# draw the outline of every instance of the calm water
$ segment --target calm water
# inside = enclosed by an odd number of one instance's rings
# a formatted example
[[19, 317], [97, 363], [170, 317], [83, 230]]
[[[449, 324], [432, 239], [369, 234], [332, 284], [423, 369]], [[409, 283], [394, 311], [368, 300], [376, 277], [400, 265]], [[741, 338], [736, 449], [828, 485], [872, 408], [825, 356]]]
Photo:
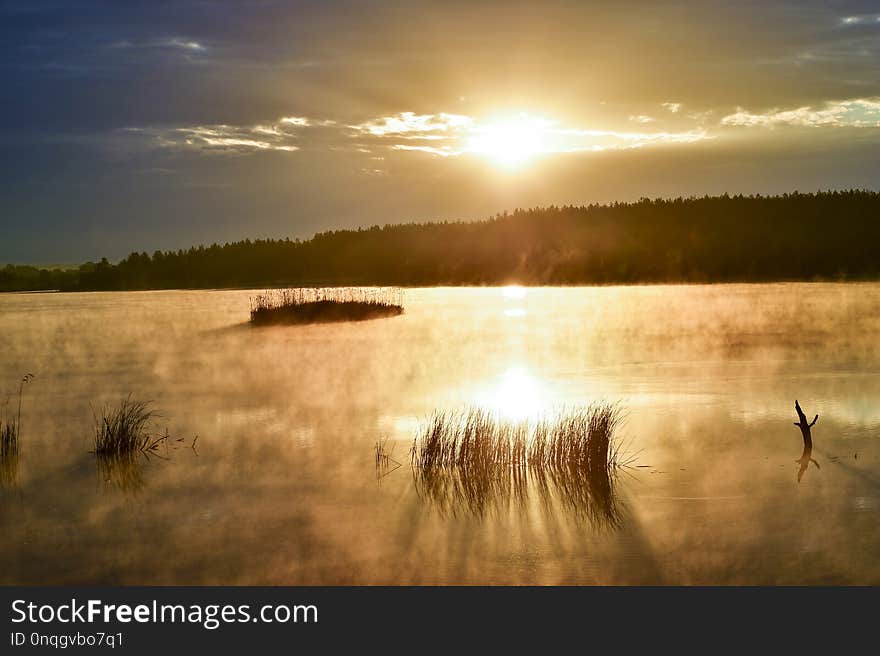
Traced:
[[[407, 291], [404, 316], [358, 324], [250, 329], [246, 324], [250, 291], [225, 291], [0, 295], [0, 392], [14, 401], [23, 372], [37, 375], [25, 389], [21, 459], [4, 464], [0, 504], [0, 583], [236, 584], [499, 584], [880, 583], [880, 284], [780, 284], [539, 289], [428, 289]], [[418, 424], [433, 410], [480, 403], [511, 419], [601, 399], [620, 402], [628, 415], [621, 432], [636, 460], [615, 480], [618, 525], [597, 521], [560, 498], [530, 489], [485, 500], [480, 507], [426, 496], [415, 487], [406, 454]], [[127, 395], [154, 401], [161, 428], [184, 440], [132, 470], [101, 470], [89, 450], [93, 408]], [[802, 443], [793, 407], [797, 397], [810, 417], [819, 412], [812, 463], [797, 482]], [[373, 444], [385, 437], [404, 466], [377, 479]]]

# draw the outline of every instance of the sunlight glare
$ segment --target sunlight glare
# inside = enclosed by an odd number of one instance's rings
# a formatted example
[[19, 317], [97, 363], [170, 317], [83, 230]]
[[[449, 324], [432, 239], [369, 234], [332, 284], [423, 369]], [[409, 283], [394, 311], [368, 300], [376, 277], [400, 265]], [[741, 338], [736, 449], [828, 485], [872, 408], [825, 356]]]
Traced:
[[500, 418], [512, 420], [537, 419], [546, 410], [546, 401], [542, 386], [537, 379], [533, 376], [523, 367], [514, 366], [507, 369], [495, 385], [487, 389], [478, 399], [479, 404], [498, 414]]
[[526, 289], [519, 285], [509, 285], [502, 288], [502, 293], [505, 298], [510, 299], [520, 299], [524, 297], [526, 293]]
[[468, 150], [487, 157], [497, 164], [506, 167], [514, 167], [524, 164], [546, 150], [546, 134], [550, 121], [525, 114], [521, 114], [513, 118], [490, 123], [479, 129], [468, 143]]

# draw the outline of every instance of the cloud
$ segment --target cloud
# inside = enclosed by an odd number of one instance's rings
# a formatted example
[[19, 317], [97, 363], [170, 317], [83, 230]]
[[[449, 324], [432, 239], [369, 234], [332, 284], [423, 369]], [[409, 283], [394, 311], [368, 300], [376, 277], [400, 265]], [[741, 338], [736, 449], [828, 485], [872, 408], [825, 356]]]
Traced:
[[744, 127], [767, 127], [788, 126], [811, 127], [880, 127], [880, 98], [874, 97], [825, 102], [821, 107], [806, 106], [786, 110], [774, 109], [761, 113], [753, 113], [739, 107], [736, 112], [722, 118], [721, 124], [725, 126]]
[[237, 152], [259, 150], [275, 150], [291, 152], [300, 149], [295, 144], [285, 142], [284, 133], [270, 131], [264, 126], [256, 126], [252, 128], [245, 128], [223, 125], [214, 126], [199, 126], [173, 129], [165, 138], [173, 145], [184, 145], [198, 150]]
[[682, 103], [674, 102], [664, 102], [660, 105], [671, 113], [678, 113], [683, 107]]
[[349, 127], [361, 133], [366, 133], [376, 136], [399, 135], [410, 133], [425, 133], [455, 130], [467, 127], [473, 123], [473, 119], [467, 116], [443, 113], [418, 115], [413, 112], [403, 112], [396, 115], [383, 117]]
[[308, 118], [302, 117], [296, 117], [292, 116], [290, 117], [284, 117], [280, 119], [279, 123], [286, 124], [301, 127], [306, 127], [311, 124]]
[[111, 48], [124, 49], [176, 49], [194, 52], [207, 50], [205, 46], [199, 42], [191, 39], [178, 37], [164, 37], [160, 38], [137, 41], [122, 40], [111, 44]]
[[284, 118], [273, 124], [260, 124], [252, 126], [235, 126], [223, 124], [169, 127], [135, 127], [122, 130], [126, 134], [144, 137], [151, 143], [163, 148], [176, 148], [218, 153], [244, 153], [260, 151], [274, 151], [293, 152], [299, 150], [297, 128], [309, 125], [308, 119], [296, 119], [298, 123]]
[[[369, 136], [390, 144], [391, 150], [427, 153], [433, 156], [446, 158], [464, 155], [526, 157], [568, 153], [631, 149], [660, 144], [687, 144], [711, 138], [704, 129], [692, 129], [679, 132], [661, 131], [621, 131], [598, 129], [582, 129], [560, 125], [558, 121], [522, 113], [506, 117], [481, 118], [443, 113], [418, 115], [412, 112], [405, 112], [352, 126], [361, 137]], [[655, 122], [651, 116], [634, 115], [630, 120], [644, 124]]]
[[[126, 132], [144, 137], [163, 148], [178, 148], [220, 153], [242, 153], [268, 151], [326, 150], [371, 153], [383, 148], [403, 152], [418, 152], [445, 158], [470, 154], [490, 157], [505, 152], [526, 153], [531, 156], [637, 148], [659, 144], [686, 144], [711, 138], [704, 129], [677, 131], [623, 131], [563, 126], [557, 121], [522, 113], [506, 117], [478, 118], [458, 114], [401, 112], [355, 124], [339, 124], [333, 121], [294, 116], [283, 117], [275, 121], [248, 126], [208, 124], [191, 126], [131, 128]], [[629, 119], [645, 124], [653, 122], [654, 118], [638, 115]]]
[[[467, 154], [490, 155], [495, 152], [518, 148], [527, 150], [530, 155], [542, 155], [638, 148], [656, 144], [676, 144], [691, 143], [709, 138], [706, 130], [698, 129], [676, 132], [663, 131], [651, 132], [626, 132], [598, 129], [582, 129], [563, 126], [556, 121], [523, 113], [504, 118], [479, 119], [474, 117], [444, 113], [419, 115], [412, 112], [405, 112], [352, 126], [359, 132], [393, 141], [392, 150], [421, 152], [441, 157], [453, 157]], [[655, 122], [655, 118], [645, 115], [633, 115], [629, 120], [645, 124]], [[445, 141], [444, 145], [401, 143], [407, 141]]]
[[464, 152], [459, 149], [455, 149], [448, 146], [437, 147], [427, 146], [417, 146], [402, 144], [396, 144], [390, 147], [398, 151], [411, 151], [428, 153], [432, 155], [443, 157], [456, 156], [460, 155]]
[[844, 25], [848, 26], [855, 25], [861, 25], [873, 23], [880, 23], [880, 15], [851, 15], [840, 18], [840, 22]]
[[589, 129], [591, 130], [563, 130], [558, 133], [569, 136], [573, 145], [566, 152], [581, 150], [613, 150], [639, 148], [646, 146], [660, 144], [687, 144], [713, 138], [703, 129], [695, 129], [678, 132], [661, 131], [657, 132], [627, 132]]

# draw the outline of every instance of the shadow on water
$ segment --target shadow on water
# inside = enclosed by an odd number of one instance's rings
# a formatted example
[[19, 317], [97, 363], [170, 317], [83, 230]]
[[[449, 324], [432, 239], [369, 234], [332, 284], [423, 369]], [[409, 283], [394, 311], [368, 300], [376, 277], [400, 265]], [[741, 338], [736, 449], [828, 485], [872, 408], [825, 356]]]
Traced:
[[162, 453], [151, 451], [108, 452], [95, 454], [96, 473], [104, 490], [108, 492], [116, 491], [133, 496], [143, 491], [146, 486], [145, 468], [157, 461], [168, 461], [172, 459], [173, 452], [184, 447], [198, 458], [199, 452], [197, 448], [198, 435], [193, 440], [188, 443], [182, 438], [170, 439], [166, 438], [163, 442], [165, 446]]
[[617, 472], [612, 468], [590, 472], [572, 467], [549, 468], [517, 466], [489, 474], [471, 471], [465, 468], [420, 470], [413, 468], [415, 489], [422, 500], [444, 517], [470, 516], [481, 519], [494, 515], [501, 515], [512, 509], [526, 511], [534, 500], [543, 511], [551, 514], [561, 509], [580, 521], [584, 521], [597, 528], [617, 529], [625, 520], [626, 510], [617, 493]]
[[794, 461], [800, 465], [797, 474], [797, 480], [800, 482], [810, 463], [814, 464], [818, 470], [820, 466], [816, 460], [812, 458], [812, 447], [805, 445], [801, 456], [798, 460]]
[[18, 477], [20, 457], [20, 453], [17, 443], [9, 445], [3, 443], [0, 447], [0, 489], [16, 489], [18, 486]]
[[199, 333], [205, 336], [223, 336], [239, 334], [253, 330], [254, 326], [248, 321], [244, 321], [238, 323], [220, 326], [221, 327], [202, 329]]
[[808, 422], [807, 418], [800, 406], [797, 400], [795, 402], [795, 408], [799, 421], [794, 423], [801, 431], [804, 444], [803, 451], [801, 457], [795, 461], [799, 466], [797, 474], [797, 482], [801, 481], [811, 462], [819, 469], [820, 467], [818, 462], [812, 458], [812, 451], [813, 447], [811, 430], [818, 420], [819, 416], [817, 413], [812, 421]]
[[145, 481], [142, 467], [148, 458], [135, 453], [120, 453], [118, 454], [101, 454], [96, 456], [96, 471], [99, 479], [105, 491], [119, 491], [127, 495], [135, 495], [142, 491], [145, 486]]

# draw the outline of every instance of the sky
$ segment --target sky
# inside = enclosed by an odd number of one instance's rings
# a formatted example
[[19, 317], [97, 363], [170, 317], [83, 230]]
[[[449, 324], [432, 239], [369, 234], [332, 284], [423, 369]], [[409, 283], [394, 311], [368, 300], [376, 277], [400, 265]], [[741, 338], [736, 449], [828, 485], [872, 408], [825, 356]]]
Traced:
[[0, 200], [0, 263], [70, 263], [250, 238], [309, 237], [317, 231], [409, 221], [480, 219], [514, 208], [724, 193], [774, 193], [840, 188], [878, 188], [880, 165], [880, 6], [875, 2], [573, 2], [419, 1], [304, 2], [207, 0], [131, 2], [0, 0]]

